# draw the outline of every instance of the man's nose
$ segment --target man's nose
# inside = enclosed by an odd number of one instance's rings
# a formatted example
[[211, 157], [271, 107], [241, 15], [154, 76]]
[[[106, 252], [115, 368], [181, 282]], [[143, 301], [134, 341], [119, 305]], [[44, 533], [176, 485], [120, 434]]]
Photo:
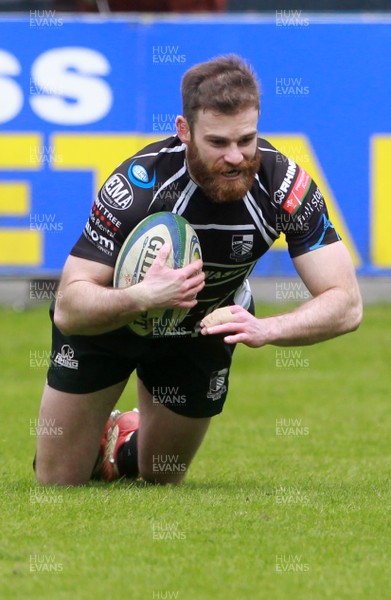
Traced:
[[225, 162], [235, 165], [236, 165], [240, 164], [243, 160], [243, 155], [238, 146], [236, 145], [231, 145], [226, 151], [224, 157]]

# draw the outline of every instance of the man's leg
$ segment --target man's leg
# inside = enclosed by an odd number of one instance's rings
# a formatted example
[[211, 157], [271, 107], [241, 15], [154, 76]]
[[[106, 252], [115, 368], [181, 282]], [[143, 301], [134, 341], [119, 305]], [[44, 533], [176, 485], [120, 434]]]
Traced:
[[[126, 380], [96, 392], [84, 394], [74, 394], [62, 392], [54, 389], [46, 384], [42, 398], [39, 419], [41, 433], [37, 436], [36, 475], [38, 481], [46, 484], [79, 485], [89, 481], [99, 450], [104, 428], [111, 411], [117, 402], [127, 382]], [[50, 435], [50, 428], [55, 428], [56, 435]]]
[[139, 378], [138, 380], [139, 407], [140, 413], [140, 427], [138, 433], [137, 447], [139, 472], [146, 481], [163, 484], [172, 483], [178, 483], [183, 479], [192, 460], [201, 444], [210, 423], [211, 418], [192, 418], [180, 415], [174, 412], [155, 400], [145, 387]]

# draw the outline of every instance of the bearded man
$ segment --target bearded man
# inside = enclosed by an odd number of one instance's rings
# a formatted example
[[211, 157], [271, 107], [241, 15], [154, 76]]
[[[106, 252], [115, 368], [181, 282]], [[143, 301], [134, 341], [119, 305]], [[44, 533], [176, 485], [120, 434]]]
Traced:
[[[117, 167], [98, 193], [85, 228], [65, 263], [56, 301], [50, 310], [53, 324], [52, 362], [43, 394], [39, 419], [52, 419], [64, 434], [60, 437], [39, 436], [36, 459], [37, 481], [49, 484], [77, 485], [86, 483], [92, 476], [111, 481], [120, 477], [140, 477], [151, 483], [180, 483], [206, 434], [211, 418], [221, 412], [227, 396], [232, 357], [237, 342], [259, 349], [269, 343], [278, 346], [297, 346], [316, 343], [357, 329], [362, 317], [362, 303], [352, 262], [345, 246], [329, 220], [324, 197], [308, 173], [258, 135], [257, 126], [260, 113], [260, 90], [253, 69], [241, 58], [231, 54], [191, 67], [182, 79], [183, 114], [176, 119], [177, 135], [149, 145]], [[125, 238], [142, 219], [161, 210], [184, 216], [198, 234], [204, 259], [175, 270], [165, 265], [171, 246], [164, 244], [142, 282], [127, 288], [113, 289], [114, 264]], [[287, 246], [297, 272], [313, 297], [293, 311], [265, 318], [256, 318], [248, 278], [256, 263], [284, 230]], [[135, 334], [126, 325], [143, 312], [163, 308], [190, 309], [177, 335], [144, 337]], [[123, 413], [113, 411], [131, 375], [136, 369], [139, 409]], [[174, 456], [181, 469], [155, 470], [155, 458], [161, 456]]]

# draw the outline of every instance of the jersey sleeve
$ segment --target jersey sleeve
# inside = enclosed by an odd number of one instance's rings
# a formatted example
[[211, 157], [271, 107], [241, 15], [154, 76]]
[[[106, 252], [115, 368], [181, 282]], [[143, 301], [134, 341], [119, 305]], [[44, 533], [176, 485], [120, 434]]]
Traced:
[[120, 165], [108, 178], [100, 189], [94, 202], [82, 234], [70, 252], [71, 255], [102, 263], [114, 267], [119, 251], [127, 236], [140, 220], [147, 216], [149, 200], [144, 190], [134, 189], [128, 177], [128, 167], [129, 159]]
[[178, 150], [181, 146], [181, 142], [177, 136], [170, 137], [150, 144], [118, 166], [105, 182], [99, 191], [91, 209], [88, 219], [81, 236], [71, 251], [72, 255], [98, 262], [114, 267], [119, 251], [129, 234], [137, 224], [152, 212], [171, 209], [160, 202], [153, 202], [154, 197], [158, 194], [162, 182], [170, 178], [172, 169], [177, 170], [179, 162], [183, 166], [183, 156]]
[[289, 253], [292, 258], [337, 241], [341, 239], [330, 220], [325, 200], [319, 188], [310, 175], [297, 163], [277, 151], [272, 159], [274, 164], [272, 181], [271, 200], [275, 209], [276, 221], [276, 231], [280, 234], [285, 234]]

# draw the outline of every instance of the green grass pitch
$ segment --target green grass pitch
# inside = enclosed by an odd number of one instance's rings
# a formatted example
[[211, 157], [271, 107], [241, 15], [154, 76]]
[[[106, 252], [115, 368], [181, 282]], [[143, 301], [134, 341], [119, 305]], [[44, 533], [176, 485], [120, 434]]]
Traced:
[[[230, 394], [223, 414], [215, 418], [184, 484], [178, 487], [146, 487], [124, 482], [108, 485], [96, 482], [81, 488], [41, 487], [34, 482], [31, 464], [36, 441], [34, 427], [50, 349], [50, 333], [46, 306], [21, 313], [6, 309], [0, 310], [2, 403], [1, 434], [1, 492], [0, 599], [90, 600], [119, 599], [240, 600], [244, 599], [291, 600], [382, 600], [390, 595], [390, 423], [391, 309], [385, 305], [367, 307], [362, 327], [355, 333], [316, 346], [297, 348], [237, 349], [230, 382]], [[134, 383], [132, 379], [119, 408], [128, 409], [135, 405]], [[258, 306], [258, 314], [268, 314], [282, 307]]]

